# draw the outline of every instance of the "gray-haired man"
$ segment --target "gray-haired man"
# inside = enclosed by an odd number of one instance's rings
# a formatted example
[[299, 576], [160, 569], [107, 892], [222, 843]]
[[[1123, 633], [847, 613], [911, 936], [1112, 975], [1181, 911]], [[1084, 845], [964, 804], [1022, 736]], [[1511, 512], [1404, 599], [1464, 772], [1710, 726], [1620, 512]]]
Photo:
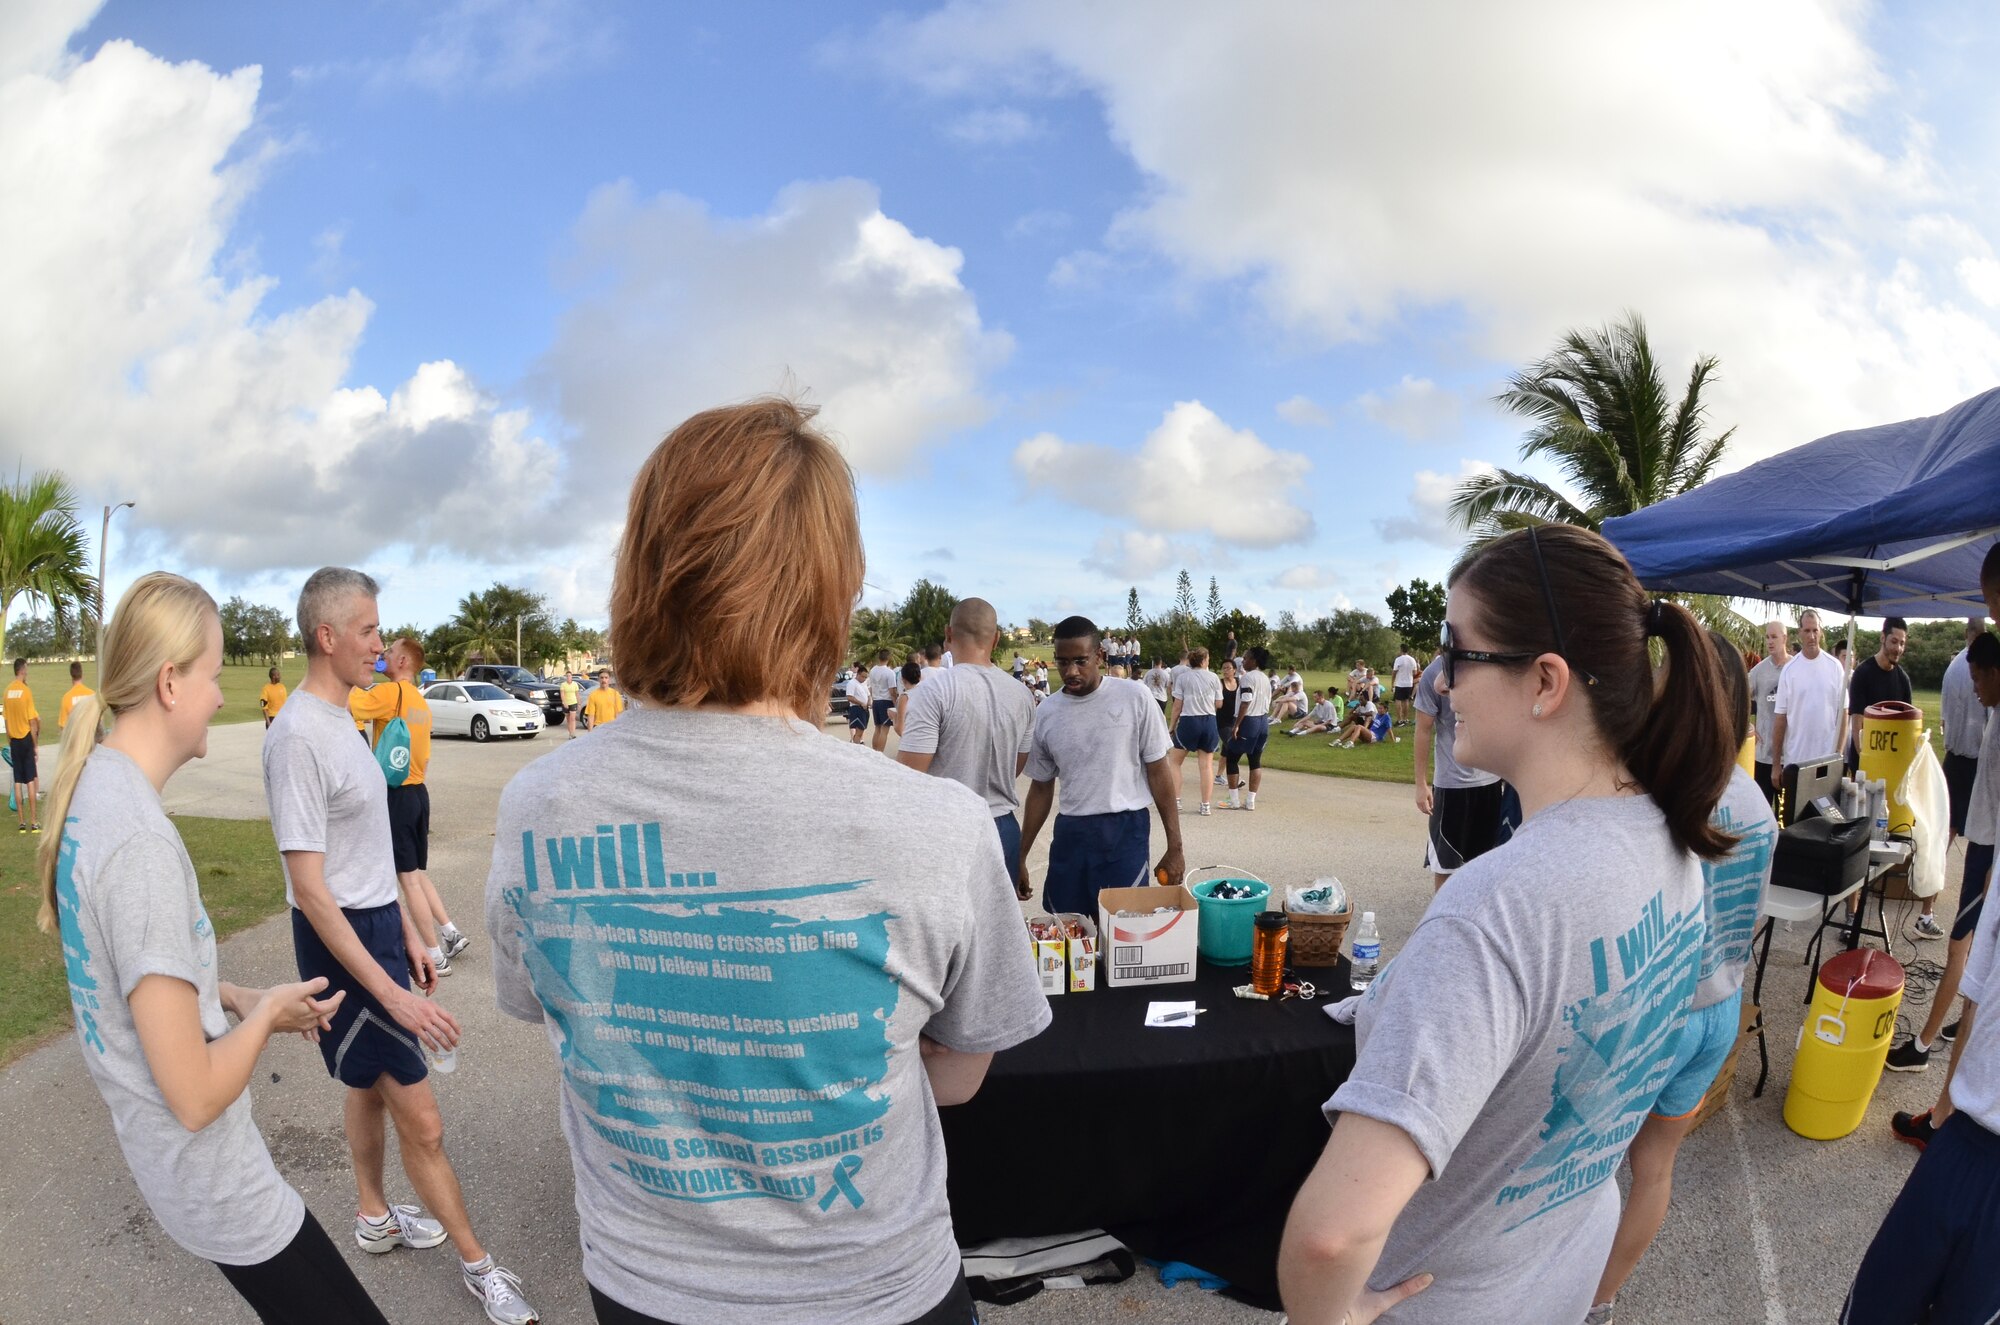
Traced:
[[[496, 1325], [528, 1325], [538, 1319], [512, 1274], [496, 1265], [475, 1237], [455, 1173], [443, 1149], [441, 1116], [429, 1083], [425, 1049], [440, 1055], [455, 1050], [460, 1028], [448, 1012], [411, 990], [411, 975], [427, 994], [437, 978], [421, 940], [399, 903], [385, 777], [368, 746], [353, 739], [349, 691], [372, 680], [375, 660], [382, 652], [375, 581], [358, 571], [328, 566], [310, 576], [298, 601], [298, 623], [308, 662], [306, 677], [268, 729], [263, 748], [263, 772], [273, 831], [284, 862], [296, 957], [303, 979], [321, 975], [348, 995], [319, 1043], [329, 1073], [347, 1087], [343, 1115], [360, 1200], [354, 1237], [365, 1252], [387, 1252], [399, 1245], [434, 1247], [449, 1237], [460, 1255], [464, 1283]], [[394, 1121], [406, 1175], [437, 1218], [425, 1218], [418, 1206], [388, 1204], [383, 1173], [387, 1121]]]

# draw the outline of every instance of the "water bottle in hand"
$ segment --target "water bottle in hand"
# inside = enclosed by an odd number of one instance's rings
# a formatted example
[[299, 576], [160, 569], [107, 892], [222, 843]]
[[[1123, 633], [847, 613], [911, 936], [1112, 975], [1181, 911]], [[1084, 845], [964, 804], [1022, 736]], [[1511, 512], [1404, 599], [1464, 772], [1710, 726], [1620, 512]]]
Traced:
[[1350, 983], [1357, 992], [1366, 991], [1377, 975], [1380, 958], [1380, 940], [1374, 912], [1365, 910], [1352, 939]]

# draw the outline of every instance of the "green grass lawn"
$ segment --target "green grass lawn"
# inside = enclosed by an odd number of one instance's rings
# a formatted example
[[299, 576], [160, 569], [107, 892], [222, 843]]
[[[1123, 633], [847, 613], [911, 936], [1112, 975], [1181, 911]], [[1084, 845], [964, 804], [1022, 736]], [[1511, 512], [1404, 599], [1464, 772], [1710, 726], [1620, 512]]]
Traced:
[[[18, 835], [10, 825], [0, 835], [0, 1064], [5, 1064], [71, 1023], [71, 1015], [60, 943], [34, 927], [41, 896], [34, 869], [34, 853], [42, 837]], [[218, 938], [227, 937], [284, 907], [284, 874], [267, 821], [183, 817], [174, 820], [196, 868], [204, 901]]]
[[[213, 720], [216, 725], [262, 720], [262, 714], [257, 695], [268, 679], [264, 665], [224, 666], [221, 679], [226, 704]], [[51, 758], [59, 738], [57, 723], [61, 698], [71, 686], [68, 662], [44, 662], [29, 664], [28, 680], [44, 724], [42, 742]], [[304, 676], [306, 660], [302, 656], [284, 659], [279, 666], [287, 690], [295, 690]], [[84, 660], [84, 684], [96, 689], [95, 662]]]

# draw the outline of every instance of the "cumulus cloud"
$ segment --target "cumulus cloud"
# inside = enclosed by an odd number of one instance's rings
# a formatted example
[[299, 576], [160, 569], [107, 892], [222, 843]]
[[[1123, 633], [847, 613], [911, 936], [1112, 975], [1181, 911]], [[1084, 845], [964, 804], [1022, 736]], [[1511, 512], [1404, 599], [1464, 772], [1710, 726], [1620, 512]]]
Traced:
[[951, 547], [941, 546], [919, 553], [920, 559], [927, 561], [944, 562], [953, 562], [957, 559]]
[[594, 488], [623, 483], [666, 431], [700, 409], [774, 390], [799, 392], [822, 409], [819, 419], [858, 468], [882, 473], [902, 468], [923, 444], [984, 420], [991, 408], [981, 393], [981, 377], [1010, 355], [1011, 338], [983, 327], [974, 298], [960, 281], [961, 253], [918, 236], [882, 212], [875, 188], [859, 180], [790, 185], [765, 214], [741, 220], [715, 217], [698, 201], [671, 193], [641, 199], [629, 183], [609, 184], [592, 194], [577, 225], [569, 278], [579, 291], [538, 371], [559, 397], [577, 463], [591, 468]]
[[1200, 561], [1199, 548], [1192, 543], [1170, 539], [1164, 535], [1132, 530], [1106, 530], [1096, 541], [1082, 563], [1085, 568], [1097, 571], [1112, 579], [1129, 584], [1149, 580], [1171, 567], [1191, 565]]
[[1415, 473], [1406, 513], [1373, 521], [1378, 536], [1389, 541], [1415, 541], [1454, 550], [1464, 545], [1467, 536], [1449, 517], [1449, 503], [1465, 479], [1491, 472], [1491, 467], [1481, 462], [1464, 460], [1456, 475], [1421, 469]]
[[1035, 136], [1040, 131], [1037, 122], [1019, 108], [1007, 106], [974, 109], [952, 120], [944, 126], [947, 135], [965, 144], [977, 146], [1007, 146], [1016, 144]]
[[1331, 419], [1325, 409], [1305, 394], [1296, 394], [1276, 406], [1276, 413], [1285, 421], [1301, 427], [1325, 427], [1330, 425]]
[[[1646, 315], [1671, 378], [1701, 352], [1722, 360], [1709, 416], [1719, 426], [1741, 424], [1734, 459], [1744, 461], [1843, 427], [1934, 412], [1990, 384], [2000, 372], [2000, 326], [1986, 304], [1989, 218], [1968, 213], [1979, 195], [1946, 190], [1928, 154], [1933, 131], [1866, 42], [1870, 6], [1783, 0], [1748, 11], [1728, 0], [1653, 7], [1550, 0], [1501, 7], [1432, 3], [1371, 7], [1296, 3], [1226, 6], [956, 0], [919, 18], [885, 20], [867, 43], [882, 69], [947, 98], [1007, 85], [1018, 95], [1086, 93], [1102, 102], [1109, 135], [1147, 180], [1106, 240], [1162, 253], [1193, 277], [1248, 282], [1277, 322], [1331, 343], [1372, 337], [1425, 311], [1448, 314], [1474, 352], [1506, 365], [1538, 358], [1567, 327], [1600, 325], [1629, 307]], [[1561, 69], [1561, 77], [1522, 78], [1531, 68]], [[1644, 59], [1604, 59], [1604, 52], [1644, 52]]]
[[1313, 516], [1293, 499], [1312, 463], [1303, 454], [1271, 448], [1248, 429], [1234, 429], [1197, 401], [1176, 403], [1134, 453], [1103, 444], [1070, 442], [1047, 432], [1025, 440], [1015, 449], [1014, 466], [1031, 488], [1045, 491], [1078, 506], [1123, 519], [1155, 533], [1207, 533], [1222, 541], [1248, 547], [1272, 547], [1307, 539], [1314, 532]]
[[1448, 434], [1457, 426], [1462, 412], [1461, 401], [1455, 393], [1439, 387], [1429, 379], [1405, 375], [1396, 386], [1383, 393], [1367, 392], [1355, 401], [1367, 417], [1413, 441], [1426, 441]]
[[1273, 577], [1269, 584], [1274, 587], [1298, 591], [1308, 591], [1326, 588], [1338, 583], [1338, 577], [1323, 567], [1311, 564], [1301, 564], [1290, 567]]
[[557, 475], [557, 455], [520, 410], [507, 409], [447, 358], [423, 365], [387, 390], [345, 382], [373, 304], [353, 289], [285, 310], [268, 308], [276, 283], [227, 246], [227, 234], [265, 159], [242, 149], [260, 93], [257, 69], [220, 74], [197, 63], [169, 64], [124, 41], [107, 42], [87, 61], [64, 54], [69, 33], [44, 24], [41, 51], [15, 51], [0, 93], [0, 258], [0, 432], [26, 464], [63, 469], [93, 498], [137, 498], [132, 533], [189, 564], [235, 573], [363, 558], [384, 545], [489, 553], [533, 515]]

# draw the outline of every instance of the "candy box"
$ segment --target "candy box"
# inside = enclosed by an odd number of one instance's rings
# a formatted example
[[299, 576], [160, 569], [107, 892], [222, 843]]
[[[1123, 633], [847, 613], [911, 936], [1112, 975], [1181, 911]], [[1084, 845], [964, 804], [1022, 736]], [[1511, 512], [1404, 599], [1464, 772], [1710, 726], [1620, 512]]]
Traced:
[[[1089, 989], [1094, 987], [1094, 963], [1096, 928], [1087, 917], [1071, 913], [1031, 916], [1026, 922], [1043, 993], [1051, 996], [1069, 992], [1072, 988]], [[1074, 966], [1079, 958], [1092, 966], [1087, 981], [1078, 986]]]
[[1198, 934], [1198, 902], [1186, 887], [1105, 888], [1099, 895], [1098, 938], [1106, 957], [1106, 983], [1110, 987], [1188, 982], [1194, 981]]
[[1086, 917], [1075, 916], [1085, 932], [1080, 935], [1073, 933], [1068, 940], [1068, 979], [1070, 992], [1086, 992], [1095, 990], [1099, 947], [1097, 926]]

